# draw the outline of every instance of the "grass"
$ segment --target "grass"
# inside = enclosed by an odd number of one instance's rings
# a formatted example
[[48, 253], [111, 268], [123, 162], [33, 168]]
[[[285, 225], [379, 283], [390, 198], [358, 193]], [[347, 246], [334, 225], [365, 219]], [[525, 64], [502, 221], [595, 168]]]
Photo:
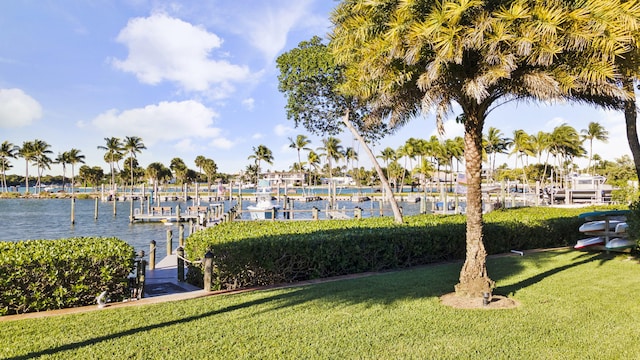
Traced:
[[407, 359], [448, 358], [536, 359], [635, 358], [640, 352], [640, 280], [637, 260], [622, 256], [557, 250], [548, 252], [488, 259], [489, 274], [497, 283], [496, 294], [508, 295], [522, 303], [519, 308], [507, 310], [458, 310], [441, 305], [437, 297], [451, 291], [456, 281], [461, 264], [444, 264], [354, 279], [288, 288], [203, 298], [179, 302], [113, 309], [64, 316], [0, 322], [0, 358], [121, 359], [127, 358], [240, 359]]

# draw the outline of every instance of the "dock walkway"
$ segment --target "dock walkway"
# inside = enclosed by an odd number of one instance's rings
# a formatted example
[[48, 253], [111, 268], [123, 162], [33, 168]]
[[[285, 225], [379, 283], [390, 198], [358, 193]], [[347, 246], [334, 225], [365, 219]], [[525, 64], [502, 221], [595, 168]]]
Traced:
[[167, 256], [155, 265], [155, 269], [151, 270], [146, 270], [145, 279], [144, 298], [176, 294], [194, 291], [198, 291], [202, 289], [187, 283], [178, 281], [177, 276], [177, 255], [173, 254]]

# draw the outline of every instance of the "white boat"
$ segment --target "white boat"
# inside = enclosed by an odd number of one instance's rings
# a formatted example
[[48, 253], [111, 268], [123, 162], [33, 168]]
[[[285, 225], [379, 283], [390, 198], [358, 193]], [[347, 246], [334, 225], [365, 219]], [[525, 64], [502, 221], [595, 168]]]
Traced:
[[626, 222], [622, 222], [618, 224], [617, 224], [615, 228], [615, 233], [618, 234], [626, 234], [628, 229], [628, 225]]
[[593, 238], [581, 239], [583, 240], [578, 240], [576, 245], [573, 247], [576, 249], [584, 249], [593, 246], [604, 245], [605, 240], [601, 237], [591, 237]]
[[255, 193], [257, 200], [256, 204], [248, 206], [247, 208], [250, 212], [251, 220], [269, 220], [275, 218], [279, 209], [279, 205], [273, 202], [272, 191], [268, 180], [260, 180], [257, 189]]
[[617, 250], [623, 249], [632, 248], [636, 246], [636, 242], [634, 241], [622, 238], [616, 238], [611, 240], [607, 243], [605, 247], [608, 249]]
[[[593, 221], [587, 222], [580, 226], [579, 231], [585, 233], [601, 232], [605, 230], [606, 225], [606, 221], [602, 220], [597, 221]], [[607, 231], [615, 231], [617, 225], [623, 222], [622, 221], [614, 220], [608, 220], [609, 226]]]

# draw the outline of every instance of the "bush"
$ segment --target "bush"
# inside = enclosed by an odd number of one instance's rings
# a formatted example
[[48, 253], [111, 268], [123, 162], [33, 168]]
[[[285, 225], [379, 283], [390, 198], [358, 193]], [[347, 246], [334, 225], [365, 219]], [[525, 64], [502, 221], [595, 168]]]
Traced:
[[114, 238], [70, 238], [57, 240], [32, 240], [17, 242], [0, 242], [0, 315], [23, 313], [89, 305], [95, 303], [95, 297], [103, 291], [107, 291], [110, 298], [116, 302], [129, 296], [128, 277], [132, 270], [135, 256], [133, 247], [121, 240]]
[[[465, 216], [416, 215], [404, 217], [405, 223], [401, 225], [394, 224], [392, 217], [339, 221], [288, 221], [236, 222], [226, 223], [192, 234], [186, 242], [186, 252], [191, 260], [199, 260], [209, 248], [213, 252], [214, 269], [212, 289], [229, 289], [289, 282], [370, 271], [376, 271], [420, 265], [441, 261], [465, 258]], [[577, 230], [581, 222], [577, 215], [594, 209], [521, 208], [497, 211], [485, 215], [484, 241], [489, 254], [503, 253], [513, 249], [524, 250], [538, 248], [565, 246], [575, 243], [580, 234]], [[202, 286], [203, 280], [201, 264], [190, 265], [188, 279], [191, 283]]]

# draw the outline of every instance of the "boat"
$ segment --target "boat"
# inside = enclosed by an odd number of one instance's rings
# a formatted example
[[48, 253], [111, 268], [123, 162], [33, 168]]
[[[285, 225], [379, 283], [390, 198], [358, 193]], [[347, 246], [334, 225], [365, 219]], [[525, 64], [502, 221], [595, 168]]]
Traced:
[[255, 205], [251, 205], [246, 208], [250, 211], [251, 220], [268, 220], [276, 218], [279, 209], [279, 205], [273, 202], [272, 191], [268, 180], [260, 180], [255, 193], [257, 201]]
[[619, 250], [632, 248], [636, 246], [636, 242], [632, 240], [621, 238], [616, 238], [611, 240], [607, 243], [605, 247], [608, 249], [613, 250]]
[[590, 233], [606, 231], [615, 231], [617, 225], [623, 222], [622, 221], [616, 220], [608, 220], [608, 230], [606, 227], [607, 221], [603, 220], [599, 220], [597, 221], [593, 221], [587, 222], [580, 226], [579, 231], [585, 233]]
[[594, 246], [604, 245], [605, 241], [602, 237], [591, 237], [593, 238], [581, 239], [583, 240], [578, 240], [576, 245], [573, 247], [576, 249], [583, 249]]
[[618, 234], [626, 234], [628, 229], [628, 225], [626, 222], [622, 222], [618, 224], [617, 224], [615, 228], [615, 233]]

